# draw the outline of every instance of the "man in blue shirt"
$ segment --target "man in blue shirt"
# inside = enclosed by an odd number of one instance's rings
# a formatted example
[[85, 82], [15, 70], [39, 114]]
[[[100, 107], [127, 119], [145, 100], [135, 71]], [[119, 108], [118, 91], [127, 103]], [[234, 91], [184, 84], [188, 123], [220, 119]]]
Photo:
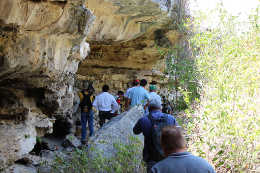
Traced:
[[140, 82], [140, 86], [134, 87], [136, 88], [131, 89], [131, 91], [129, 91], [128, 98], [130, 99], [130, 103], [131, 107], [134, 107], [136, 105], [140, 105], [140, 104], [144, 106], [145, 107], [146, 107], [150, 97], [149, 98], [149, 94], [148, 92], [145, 88], [146, 84], [147, 86], [147, 81], [144, 79], [143, 78]]
[[[156, 157], [154, 153], [155, 153], [155, 147], [152, 140], [152, 123], [149, 117], [148, 116], [144, 116], [138, 120], [133, 129], [134, 134], [138, 134], [142, 133], [144, 136], [144, 144], [143, 155], [143, 159], [146, 163], [147, 169], [147, 173], [150, 173], [152, 167], [155, 163], [159, 161]], [[168, 124], [175, 125], [177, 125], [177, 123], [175, 119], [172, 115], [167, 114], [163, 114], [161, 111], [161, 101], [157, 99], [151, 99], [148, 106], [150, 114], [150, 116], [154, 119], [159, 119], [163, 117], [167, 117]]]
[[179, 128], [169, 126], [162, 129], [161, 134], [161, 145], [165, 155], [168, 157], [159, 162], [152, 167], [152, 173], [215, 173], [215, 172], [211, 165], [205, 160], [199, 157], [195, 156], [190, 153], [186, 151], [186, 142]]
[[125, 100], [126, 98], [125, 105], [126, 110], [129, 106], [130, 105], [129, 94], [132, 89], [138, 86], [139, 86], [140, 82], [137, 78], [136, 80], [133, 81], [132, 86], [132, 87], [127, 89], [125, 95], [124, 93]]

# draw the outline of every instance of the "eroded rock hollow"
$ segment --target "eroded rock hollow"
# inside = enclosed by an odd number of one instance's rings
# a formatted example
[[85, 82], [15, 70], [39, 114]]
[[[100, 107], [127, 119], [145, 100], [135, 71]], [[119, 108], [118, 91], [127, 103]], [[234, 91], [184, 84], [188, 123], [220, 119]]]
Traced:
[[32, 150], [36, 142], [36, 136], [41, 136], [47, 133], [51, 133], [54, 121], [60, 118], [67, 119], [71, 119], [71, 111], [73, 104], [73, 94], [74, 76], [78, 69], [78, 63], [88, 55], [89, 50], [89, 45], [85, 41], [88, 26], [93, 19], [92, 13], [85, 8], [82, 0], [49, 0], [45, 1], [23, 0], [1, 0], [0, 5], [0, 111], [0, 134], [1, 138], [0, 147], [0, 166], [6, 165], [18, 159], [24, 154]]
[[162, 85], [166, 83], [162, 79], [165, 68], [165, 59], [161, 52], [165, 51], [165, 49], [179, 41], [180, 34], [173, 28], [168, 27], [176, 17], [177, 19], [179, 8], [183, 6], [179, 0], [130, 0], [126, 1], [122, 0], [88, 0], [85, 6], [92, 11], [95, 16], [95, 19], [91, 27], [87, 36], [87, 40], [90, 44], [91, 52], [87, 59], [82, 62], [79, 67], [78, 76], [79, 80], [89, 80], [94, 82], [94, 87], [100, 89], [104, 83], [109, 84], [114, 92], [118, 90], [125, 90], [127, 87], [127, 83], [137, 78], [139, 79], [146, 78], [149, 82], [153, 80], [157, 81]]

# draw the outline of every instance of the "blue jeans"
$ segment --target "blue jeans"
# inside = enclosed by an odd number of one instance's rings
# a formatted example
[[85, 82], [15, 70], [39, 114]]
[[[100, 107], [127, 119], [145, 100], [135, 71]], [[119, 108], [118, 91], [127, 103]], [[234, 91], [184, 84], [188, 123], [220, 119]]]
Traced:
[[81, 127], [82, 125], [81, 132], [81, 141], [86, 141], [86, 125], [88, 121], [89, 132], [89, 134], [91, 137], [94, 133], [94, 126], [93, 117], [94, 113], [91, 109], [89, 112], [81, 112]]

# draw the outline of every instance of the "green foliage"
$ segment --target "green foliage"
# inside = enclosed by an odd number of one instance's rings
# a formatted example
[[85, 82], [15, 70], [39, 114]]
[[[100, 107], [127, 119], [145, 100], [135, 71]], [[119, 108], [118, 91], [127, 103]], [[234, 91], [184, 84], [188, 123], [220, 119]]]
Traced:
[[91, 150], [95, 150], [96, 155], [91, 157], [88, 154], [84, 149], [82, 150], [78, 149], [70, 154], [71, 155], [70, 159], [66, 159], [62, 157], [57, 156], [52, 166], [52, 173], [90, 173], [95, 172], [118, 173], [132, 173], [134, 172], [139, 173], [145, 172], [144, 166], [141, 160], [142, 147], [142, 143], [135, 137], [130, 136], [129, 141], [125, 144], [119, 143], [115, 143], [114, 146], [117, 152], [113, 157], [109, 158], [105, 158], [102, 152], [98, 151], [94, 148], [89, 149]]
[[[193, 59], [185, 57], [179, 56], [180, 52], [184, 51], [184, 48], [179, 48], [175, 49], [171, 49], [168, 53], [172, 56], [170, 60], [167, 64], [168, 74], [173, 77], [170, 81], [170, 88], [175, 90], [176, 95], [174, 105], [175, 105], [175, 110], [182, 110], [186, 108], [191, 104], [194, 100], [199, 98], [198, 88], [197, 73], [195, 65], [194, 67], [194, 63]], [[181, 97], [176, 94], [181, 93]]]
[[185, 109], [193, 103], [194, 101], [199, 99], [199, 95], [198, 90], [199, 86], [198, 77], [198, 72], [194, 60], [190, 57], [191, 51], [190, 46], [188, 41], [192, 33], [188, 24], [189, 18], [186, 13], [186, 9], [188, 8], [188, 1], [184, 0], [180, 0], [178, 3], [173, 6], [173, 10], [177, 16], [173, 17], [171, 23], [167, 26], [169, 30], [177, 30], [179, 34], [178, 35], [178, 41], [173, 45], [169, 46], [166, 50], [162, 50], [157, 46], [158, 52], [159, 50], [160, 55], [166, 57], [166, 69], [165, 73], [169, 76], [169, 89], [175, 93], [174, 99], [172, 103], [173, 103], [175, 110], [180, 111]]
[[188, 124], [187, 129], [190, 136], [190, 149], [192, 152], [196, 151], [200, 156], [205, 157], [214, 164], [217, 172], [254, 172], [257, 156], [259, 152], [260, 138], [260, 116], [259, 118], [260, 108], [259, 104], [260, 98], [260, 38], [258, 13], [248, 20], [251, 24], [251, 28], [245, 32], [237, 32], [240, 24], [235, 17], [227, 15], [229, 14], [222, 11], [220, 14], [221, 21], [220, 25], [216, 28], [195, 34], [191, 41], [191, 45], [194, 45], [194, 51], [195, 63], [200, 75], [199, 82], [202, 83], [200, 105], [194, 116], [193, 121]]
[[36, 137], [36, 143], [42, 143], [42, 141], [41, 137], [37, 136]]

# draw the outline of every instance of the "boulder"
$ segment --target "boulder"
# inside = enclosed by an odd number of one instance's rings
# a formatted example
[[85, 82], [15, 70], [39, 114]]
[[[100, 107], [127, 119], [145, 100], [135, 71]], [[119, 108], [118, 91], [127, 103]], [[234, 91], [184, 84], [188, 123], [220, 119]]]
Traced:
[[[96, 151], [104, 153], [103, 157], [109, 157], [113, 156], [116, 152], [116, 150], [112, 144], [119, 143], [125, 144], [129, 141], [129, 137], [133, 135], [133, 128], [138, 119], [143, 116], [143, 108], [141, 107], [137, 107], [137, 106], [127, 111], [129, 112], [125, 112], [118, 116], [113, 118], [108, 122], [100, 129], [95, 133], [95, 136], [91, 137], [89, 142], [89, 146], [95, 148], [95, 150], [90, 150], [90, 156], [94, 156]], [[143, 136], [139, 134], [138, 138], [143, 142]]]
[[32, 166], [32, 167], [27, 166], [19, 164], [16, 164], [12, 165], [13, 166], [7, 168], [3, 173], [38, 173], [36, 168]]
[[62, 146], [66, 148], [69, 147], [75, 147], [76, 148], [80, 146], [81, 144], [80, 140], [72, 134], [70, 134], [66, 136], [62, 144]]

